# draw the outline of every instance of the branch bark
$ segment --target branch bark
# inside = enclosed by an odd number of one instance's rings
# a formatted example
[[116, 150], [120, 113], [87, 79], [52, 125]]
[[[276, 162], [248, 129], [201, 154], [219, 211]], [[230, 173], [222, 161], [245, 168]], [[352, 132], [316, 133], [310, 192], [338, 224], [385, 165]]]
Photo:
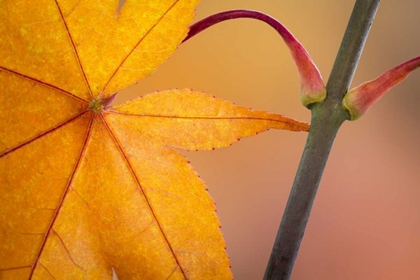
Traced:
[[327, 86], [327, 91], [330, 97], [335, 99], [340, 103], [347, 92], [354, 75], [357, 66], [370, 29], [372, 24], [380, 2], [380, 0], [358, 0], [356, 2], [338, 53], [328, 81]]
[[379, 4], [381, 0], [357, 0], [355, 5], [327, 85], [327, 97], [323, 103], [316, 104], [311, 108], [312, 112], [311, 127], [298, 169], [274, 244], [264, 277], [265, 280], [285, 280], [290, 279], [291, 274], [312, 208], [321, 178], [336, 135], [342, 123], [350, 117], [342, 107], [341, 102], [351, 82], [368, 34]]

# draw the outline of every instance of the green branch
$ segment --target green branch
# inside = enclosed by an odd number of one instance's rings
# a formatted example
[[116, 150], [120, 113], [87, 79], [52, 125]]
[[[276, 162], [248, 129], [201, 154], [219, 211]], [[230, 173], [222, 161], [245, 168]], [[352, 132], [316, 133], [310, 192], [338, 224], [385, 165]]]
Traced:
[[380, 2], [380, 0], [358, 0], [356, 2], [338, 53], [328, 81], [327, 86], [327, 91], [330, 97], [336, 99], [340, 104], [346, 92], [347, 92], [354, 75], [357, 66], [370, 29]]
[[352, 79], [373, 20], [377, 10], [380, 0], [357, 0], [346, 31], [331, 74], [327, 84], [327, 98], [323, 103], [315, 104], [312, 108], [312, 116], [311, 127], [301, 160], [274, 244], [264, 277], [267, 280], [289, 279], [291, 274], [305, 230], [320, 181], [332, 146], [337, 132], [344, 121], [349, 118], [348, 113], [341, 107], [342, 99], [347, 90]]

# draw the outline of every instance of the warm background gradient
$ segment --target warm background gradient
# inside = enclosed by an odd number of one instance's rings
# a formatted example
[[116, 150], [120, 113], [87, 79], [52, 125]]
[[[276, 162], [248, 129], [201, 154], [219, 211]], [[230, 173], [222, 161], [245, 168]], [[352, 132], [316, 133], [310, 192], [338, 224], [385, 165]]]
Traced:
[[[420, 71], [414, 73], [402, 84], [393, 89], [358, 122], [344, 124], [336, 139], [318, 194], [292, 277], [293, 280], [364, 279], [420, 279], [420, 147], [419, 113], [420, 95]], [[184, 152], [208, 186], [210, 193], [217, 203], [235, 278], [241, 280], [262, 278], [306, 138], [306, 134], [281, 131], [271, 131], [252, 138], [244, 139], [231, 147], [210, 152]], [[309, 121], [310, 112], [299, 104], [297, 73], [289, 53], [281, 39], [271, 28], [260, 22], [246, 19], [222, 23], [200, 34], [181, 46], [174, 56], [161, 67], [158, 72], [120, 94], [118, 103], [159, 89], [192, 87], [255, 109], [262, 109]], [[326, 80], [329, 74], [354, 3], [350, 0], [203, 0], [197, 10], [197, 20], [220, 11], [238, 8], [259, 10], [273, 16], [285, 24], [306, 47]], [[402, 62], [420, 54], [420, 24], [418, 17], [420, 2], [416, 0], [382, 1], [352, 86], [377, 76], [382, 72]]]

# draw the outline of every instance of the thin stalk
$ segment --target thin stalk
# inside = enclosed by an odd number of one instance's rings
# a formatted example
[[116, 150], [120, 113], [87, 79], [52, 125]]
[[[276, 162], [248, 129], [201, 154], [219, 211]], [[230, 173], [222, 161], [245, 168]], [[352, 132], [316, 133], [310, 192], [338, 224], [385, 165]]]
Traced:
[[342, 109], [341, 101], [351, 82], [372, 22], [376, 13], [380, 0], [357, 0], [356, 2], [331, 74], [327, 86], [327, 98], [323, 103], [314, 105], [312, 109], [312, 118], [311, 127], [301, 160], [274, 244], [264, 277], [265, 280], [286, 280], [290, 278], [315, 198], [317, 191], [335, 136], [341, 125], [348, 118], [348, 114]]
[[286, 44], [292, 56], [299, 74], [300, 90], [300, 100], [305, 107], [309, 107], [311, 104], [319, 102], [325, 99], [326, 93], [324, 82], [319, 71], [311, 57], [302, 45], [284, 25], [276, 19], [258, 11], [242, 10], [231, 10], [212, 15], [192, 25], [188, 35], [185, 39], [184, 42], [197, 34], [213, 25], [226, 20], [242, 18], [247, 18], [259, 20], [266, 23], [276, 30]]
[[300, 92], [300, 98], [303, 105], [307, 107], [311, 104], [319, 102], [325, 99], [326, 93], [324, 82], [318, 69], [310, 56], [303, 46], [283, 24], [274, 18], [266, 14], [257, 11], [247, 10], [231, 10], [212, 15], [192, 25], [188, 35], [185, 39], [184, 42], [206, 29], [220, 22], [233, 19], [244, 18], [256, 19], [266, 23], [276, 30], [277, 32], [282, 38], [289, 49], [298, 71], [301, 89]]
[[227, 20], [243, 18], [249, 18], [258, 20], [262, 21], [266, 23], [276, 30], [284, 39], [288, 38], [293, 35], [279, 22], [274, 18], [266, 14], [257, 11], [249, 10], [231, 10], [229, 11], [221, 12], [207, 17], [197, 22], [191, 26], [189, 32], [187, 36], [183, 41], [184, 43], [199, 33], [216, 24]]
[[336, 135], [341, 125], [347, 119], [347, 114], [340, 107], [332, 106], [332, 99], [328, 99], [322, 103], [314, 105], [312, 109], [312, 114], [311, 127], [303, 153], [295, 178], [275, 241], [269, 261], [265, 272], [264, 279], [289, 279], [295, 262], [316, 195], [321, 178], [331, 149]]
[[327, 91], [330, 97], [335, 99], [340, 103], [347, 92], [354, 75], [356, 69], [364, 46], [371, 26], [373, 22], [376, 13], [379, 6], [380, 0], [358, 0], [356, 2], [338, 53], [327, 84]]
[[[265, 274], [263, 279], [289, 279], [291, 274], [305, 230], [316, 194], [331, 149], [336, 135], [342, 123], [349, 118], [349, 114], [342, 108], [341, 101], [351, 82], [380, 0], [357, 0], [327, 85], [327, 97], [324, 102], [313, 105], [311, 127], [295, 179], [277, 235]], [[202, 31], [213, 25], [226, 20], [241, 18], [250, 18], [260, 20], [270, 25], [282, 36], [287, 44], [291, 39], [295, 40], [292, 34], [277, 20], [265, 14], [256, 11], [242, 10], [233, 10], [219, 13], [208, 17], [196, 23], [190, 27], [190, 31], [183, 43]], [[313, 61], [308, 54], [307, 59], [311, 65]]]

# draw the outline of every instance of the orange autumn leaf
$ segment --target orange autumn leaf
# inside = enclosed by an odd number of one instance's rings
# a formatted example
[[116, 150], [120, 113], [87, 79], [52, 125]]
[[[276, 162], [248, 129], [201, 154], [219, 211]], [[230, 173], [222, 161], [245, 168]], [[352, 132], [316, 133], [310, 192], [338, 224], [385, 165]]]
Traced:
[[1, 1], [0, 11], [0, 279], [112, 279], [113, 269], [120, 279], [232, 279], [229, 263], [214, 204], [204, 185], [186, 159], [173, 149], [206, 150], [228, 146], [242, 137], [251, 136], [271, 128], [308, 131], [308, 125], [282, 116], [235, 106], [231, 103], [188, 89], [157, 92], [114, 107], [104, 106], [111, 95], [151, 73], [170, 56], [186, 35], [198, 0], [144, 1], [127, 0], [121, 11], [116, 15], [118, 1], [72, 1], [54, 0], [20, 1]]

